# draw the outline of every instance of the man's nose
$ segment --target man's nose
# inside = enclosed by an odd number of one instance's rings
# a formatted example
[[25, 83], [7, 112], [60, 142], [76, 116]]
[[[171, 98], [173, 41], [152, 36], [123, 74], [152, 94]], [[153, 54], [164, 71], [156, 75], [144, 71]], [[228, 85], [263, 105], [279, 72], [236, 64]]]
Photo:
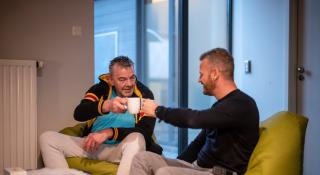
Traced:
[[134, 84], [134, 82], [132, 80], [128, 79], [125, 81], [125, 85], [128, 86], [133, 86]]

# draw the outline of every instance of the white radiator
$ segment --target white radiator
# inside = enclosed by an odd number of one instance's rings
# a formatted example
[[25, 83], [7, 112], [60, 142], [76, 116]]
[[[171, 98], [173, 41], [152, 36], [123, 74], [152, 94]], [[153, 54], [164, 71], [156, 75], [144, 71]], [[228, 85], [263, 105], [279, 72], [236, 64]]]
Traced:
[[2, 174], [4, 168], [11, 167], [20, 167], [26, 169], [35, 169], [37, 165], [37, 89], [37, 78], [36, 74], [37, 70], [36, 61], [28, 60], [8, 60], [0, 59], [0, 174]]

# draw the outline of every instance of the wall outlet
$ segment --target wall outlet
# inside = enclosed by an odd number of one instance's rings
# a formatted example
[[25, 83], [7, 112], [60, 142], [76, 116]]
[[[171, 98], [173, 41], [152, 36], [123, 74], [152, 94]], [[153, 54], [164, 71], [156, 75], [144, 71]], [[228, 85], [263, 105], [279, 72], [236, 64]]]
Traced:
[[82, 36], [82, 27], [77, 25], [73, 25], [75, 26], [72, 26], [72, 36]]

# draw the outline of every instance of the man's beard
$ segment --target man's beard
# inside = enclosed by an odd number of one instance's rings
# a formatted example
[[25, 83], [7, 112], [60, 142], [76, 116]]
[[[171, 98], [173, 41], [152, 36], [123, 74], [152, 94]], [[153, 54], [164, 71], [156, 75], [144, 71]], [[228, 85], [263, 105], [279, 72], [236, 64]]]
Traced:
[[122, 90], [122, 95], [126, 97], [128, 97], [132, 96], [133, 92], [133, 87], [124, 87]]
[[203, 93], [204, 95], [208, 95], [211, 96], [212, 95], [211, 92], [215, 87], [215, 84], [213, 82], [209, 82], [211, 83], [203, 84]]
[[210, 95], [209, 92], [209, 91], [204, 85], [203, 88], [203, 94], [206, 95]]

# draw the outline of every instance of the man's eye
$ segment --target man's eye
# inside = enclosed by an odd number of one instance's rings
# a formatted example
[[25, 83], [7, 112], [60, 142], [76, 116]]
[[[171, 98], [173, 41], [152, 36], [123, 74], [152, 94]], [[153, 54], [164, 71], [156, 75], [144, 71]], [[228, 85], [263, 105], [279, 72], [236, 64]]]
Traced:
[[118, 80], [122, 82], [126, 80], [127, 79], [121, 78], [119, 79]]

